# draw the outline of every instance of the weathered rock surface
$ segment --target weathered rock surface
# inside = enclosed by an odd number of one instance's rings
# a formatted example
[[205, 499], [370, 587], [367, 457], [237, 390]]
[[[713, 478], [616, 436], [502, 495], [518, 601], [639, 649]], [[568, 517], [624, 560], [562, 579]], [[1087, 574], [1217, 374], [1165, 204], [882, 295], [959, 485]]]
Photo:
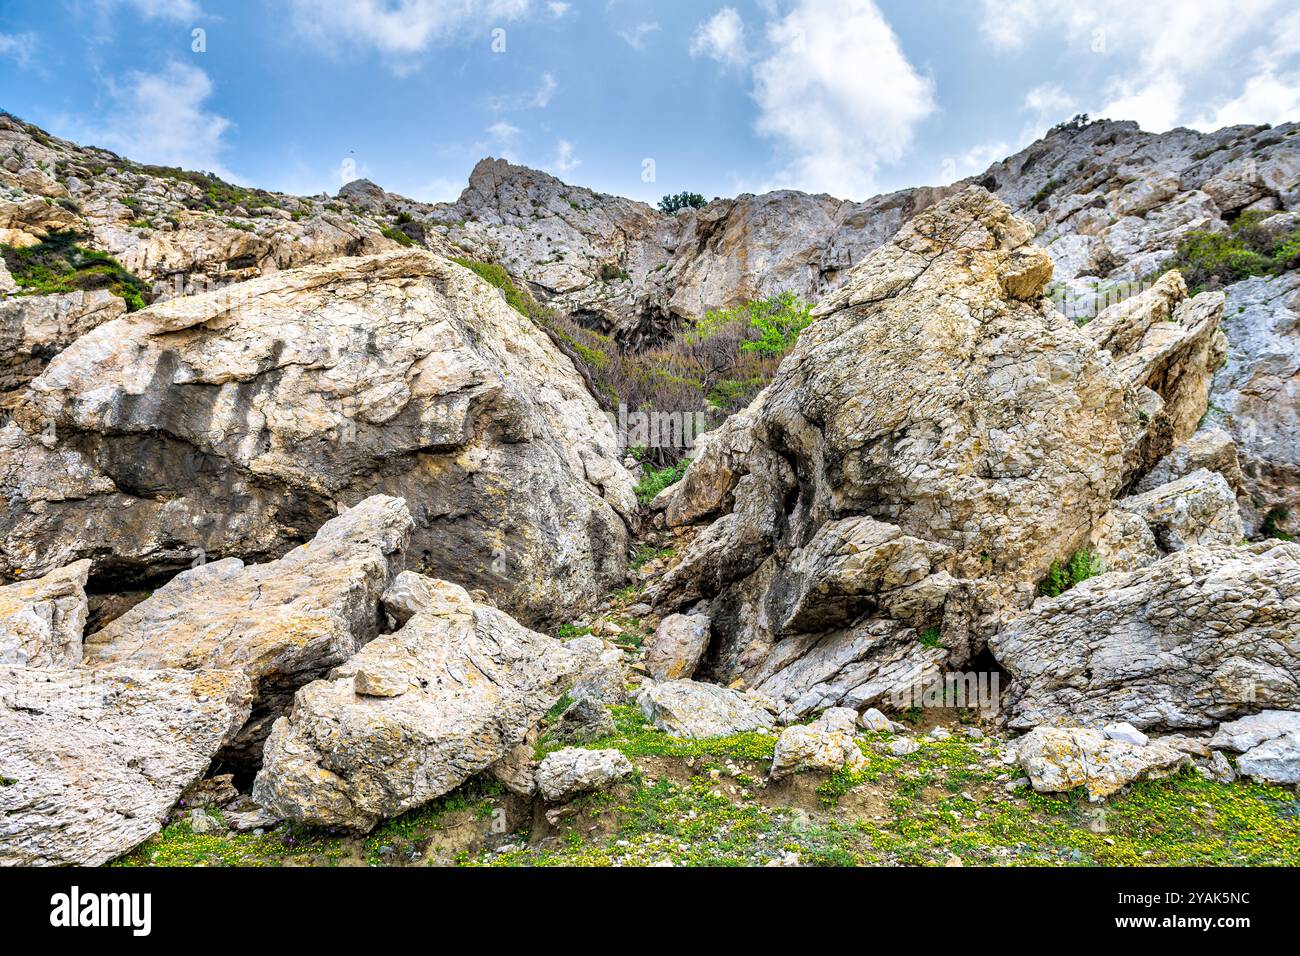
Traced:
[[1293, 731], [1258, 745], [1240, 756], [1237, 763], [1237, 769], [1242, 774], [1264, 782], [1288, 785], [1300, 784], [1300, 732]]
[[656, 727], [674, 736], [698, 739], [731, 735], [751, 731], [770, 729], [776, 724], [764, 698], [755, 694], [691, 680], [678, 680], [647, 684], [635, 699], [645, 717]]
[[537, 789], [548, 802], [561, 802], [583, 793], [601, 789], [630, 775], [635, 768], [619, 750], [590, 750], [578, 748], [566, 748], [547, 755], [539, 764], [536, 770]]
[[839, 704], [864, 707], [944, 660], [959, 665], [976, 654], [1005, 611], [1027, 605], [1042, 575], [1084, 541], [1126, 479], [1128, 454], [1146, 435], [1135, 389], [1093, 343], [1039, 298], [1051, 274], [1050, 258], [1031, 244], [1032, 230], [984, 190], [973, 188], [928, 209], [854, 271], [846, 284], [826, 300], [773, 381], [746, 411], [724, 422], [692, 464], [667, 512], [670, 525], [711, 521], [653, 593], [661, 610], [708, 598], [720, 646], [709, 651], [710, 674], [725, 683], [738, 676], [799, 714]]
[[1135, 780], [1158, 779], [1172, 775], [1190, 762], [1187, 755], [1176, 749], [1157, 743], [1141, 746], [1121, 740], [1107, 739], [1100, 731], [1078, 728], [1039, 727], [1015, 742], [1015, 750], [1019, 764], [1029, 778], [1034, 789], [1039, 792], [1065, 792], [1081, 786], [1086, 787], [1091, 800], [1098, 800], [1111, 795]]
[[1262, 707], [1283, 709], [1300, 707], [1300, 545], [1263, 542], [1248, 546], [1208, 548], [1193, 545], [1142, 570], [1104, 574], [1086, 581], [1056, 598], [1043, 598], [989, 642], [990, 650], [1014, 679], [1005, 705], [1011, 727], [1026, 729], [1048, 723], [1100, 723], [1123, 720], [1139, 728], [1204, 728]]
[[440, 580], [429, 587], [430, 599], [399, 631], [375, 639], [327, 677], [300, 689], [290, 714], [276, 721], [264, 750], [264, 762], [254, 784], [253, 797], [270, 812], [296, 822], [367, 832], [378, 822], [439, 797], [505, 757], [553, 705], [580, 666], [579, 656], [556, 640], [525, 629], [501, 610], [475, 603], [462, 587]]
[[576, 697], [557, 719], [552, 731], [556, 739], [564, 742], [578, 744], [584, 743], [615, 734], [616, 726], [612, 716], [603, 703], [594, 696], [582, 695]]
[[1191, 545], [1233, 545], [1241, 542], [1245, 534], [1235, 494], [1222, 474], [1201, 469], [1186, 476], [1138, 495], [1118, 500], [1115, 508], [1138, 516], [1148, 525], [1161, 552], [1170, 553], [1182, 550]]
[[124, 300], [104, 290], [41, 296], [21, 296], [0, 301], [0, 393], [12, 391], [25, 386], [42, 371], [51, 359], [80, 336], [105, 323], [121, 317], [126, 311]]
[[1238, 753], [1247, 751], [1267, 741], [1294, 732], [1300, 732], [1300, 711], [1267, 710], [1262, 712], [1222, 723], [1209, 742], [1209, 747], [1230, 750]]
[[84, 669], [33, 669], [0, 666], [0, 778], [0, 865], [100, 865], [127, 852], [157, 832], [183, 790], [203, 777], [214, 755], [247, 720], [251, 696], [248, 678], [233, 671], [122, 670], [103, 672]]
[[1116, 358], [1116, 369], [1149, 398], [1143, 410], [1149, 420], [1139, 454], [1130, 466], [1134, 473], [1144, 471], [1179, 444], [1190, 439], [1207, 410], [1210, 380], [1225, 356], [1226, 342], [1219, 325], [1224, 309], [1223, 293], [1204, 293], [1191, 299], [1182, 276], [1177, 271], [1164, 274], [1150, 289], [1107, 308], [1083, 328], [1085, 335]]
[[[1209, 743], [1209, 747], [1233, 751], [1241, 754], [1236, 768], [1243, 774], [1264, 782], [1280, 784], [1300, 784], [1300, 711], [1274, 711], [1265, 711], [1222, 724]], [[1221, 754], [1215, 753], [1222, 765], [1226, 763]]]
[[1138, 494], [1145, 493], [1185, 477], [1200, 469], [1221, 474], [1232, 489], [1237, 490], [1242, 487], [1242, 475], [1235, 442], [1225, 430], [1219, 427], [1204, 427], [1156, 463], [1154, 467], [1136, 484], [1134, 491]]
[[703, 614], [670, 614], [659, 623], [651, 640], [645, 647], [644, 664], [651, 675], [658, 680], [674, 680], [692, 677], [708, 645], [711, 633], [709, 617]]
[[1255, 536], [1269, 527], [1295, 535], [1300, 532], [1300, 271], [1277, 276], [1252, 278], [1229, 286], [1223, 324], [1228, 337], [1227, 361], [1215, 376], [1209, 421], [1221, 424], [1234, 437], [1241, 462], [1245, 511], [1249, 531]]
[[0, 665], [11, 665], [31, 668], [75, 666], [81, 662], [83, 633], [88, 613], [88, 606], [85, 588], [91, 562], [82, 560], [37, 579], [0, 587]]
[[[468, 586], [481, 587], [529, 620], [561, 618], [623, 579], [627, 535], [624, 519], [634, 508], [630, 473], [618, 461], [616, 436], [572, 366], [547, 337], [468, 270], [425, 252], [405, 251], [279, 273], [216, 292], [164, 302], [86, 333], [49, 365], [14, 415], [31, 437], [23, 447], [0, 448], [6, 508], [0, 571], [87, 556], [118, 576], [148, 576], [189, 564], [195, 552], [255, 560], [273, 556], [304, 539], [343, 505], [380, 493], [406, 498], [416, 521], [408, 563], [418, 570], [453, 575]], [[49, 486], [66, 457], [76, 458], [74, 495]], [[52, 426], [57, 437], [51, 448], [35, 441]]]
[[208, 669], [239, 669], [252, 680], [255, 691], [253, 718], [234, 742], [228, 756], [255, 765], [260, 744], [297, 689], [349, 659], [381, 630], [380, 598], [398, 573], [412, 524], [408, 508], [398, 499], [376, 495], [323, 525], [313, 540], [272, 563], [246, 566], [237, 559], [225, 559], [184, 572], [85, 642], [85, 663], [93, 668]]
[[867, 761], [855, 738], [857, 712], [847, 708], [831, 708], [810, 724], [786, 727], [778, 738], [769, 775], [771, 780], [778, 780], [802, 769], [832, 772], [845, 768], [858, 769], [866, 765]]

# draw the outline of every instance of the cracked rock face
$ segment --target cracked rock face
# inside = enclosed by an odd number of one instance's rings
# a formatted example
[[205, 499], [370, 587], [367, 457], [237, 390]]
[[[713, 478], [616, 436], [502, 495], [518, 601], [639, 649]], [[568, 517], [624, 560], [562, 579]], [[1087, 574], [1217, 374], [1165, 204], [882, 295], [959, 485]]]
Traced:
[[570, 363], [538, 328], [506, 305], [500, 294], [463, 268], [426, 252], [405, 251], [279, 273], [216, 292], [161, 303], [85, 334], [50, 363], [14, 414], [24, 433], [0, 443], [0, 477], [6, 505], [0, 567], [39, 569], [45, 561], [90, 557], [103, 573], [144, 578], [190, 564], [196, 553], [261, 561], [305, 539], [339, 509], [377, 493], [406, 498], [416, 522], [408, 558], [412, 569], [453, 574], [467, 586], [483, 588], [528, 621], [568, 617], [621, 579], [626, 566], [626, 516], [635, 509], [631, 475], [618, 461], [616, 436]]
[[204, 776], [214, 755], [247, 720], [251, 697], [250, 681], [241, 673], [230, 671], [35, 669], [0, 666], [0, 775], [7, 783], [0, 787], [0, 865], [101, 865], [127, 852], [155, 834], [183, 791]]
[[705, 598], [721, 641], [706, 658], [711, 675], [727, 683], [736, 676], [800, 714], [838, 704], [859, 707], [942, 661], [959, 664], [973, 657], [1005, 611], [1029, 604], [1037, 582], [1072, 543], [1082, 543], [1125, 480], [1128, 457], [1146, 434], [1135, 389], [1117, 366], [1039, 297], [1051, 275], [1050, 258], [1030, 243], [1033, 230], [982, 189], [973, 188], [931, 207], [857, 268], [844, 286], [827, 299], [764, 393], [710, 437], [667, 508], [670, 525], [710, 522], [653, 595], [665, 611]]
[[398, 573], [413, 522], [403, 501], [376, 495], [322, 526], [315, 538], [272, 563], [247, 566], [235, 558], [216, 561], [181, 574], [85, 641], [85, 664], [98, 669], [131, 668], [203, 670], [208, 668], [241, 670], [254, 683], [253, 715], [224, 756], [241, 764], [256, 766], [261, 743], [298, 688], [346, 661], [379, 633], [382, 621], [380, 599]]
[[83, 634], [88, 614], [88, 606], [85, 588], [91, 562], [81, 561], [37, 579], [0, 587], [0, 664], [36, 668], [73, 667], [81, 662]]
[[1227, 429], [1236, 441], [1241, 462], [1244, 512], [1251, 534], [1259, 534], [1266, 522], [1294, 534], [1300, 531], [1300, 271], [1273, 277], [1257, 277], [1229, 286], [1223, 324], [1228, 337], [1227, 361], [1215, 375], [1209, 419]]
[[1193, 545], [1138, 571], [1108, 573], [1083, 582], [1059, 597], [1042, 599], [988, 643], [994, 655], [1014, 679], [1006, 706], [1010, 727], [1026, 729], [1044, 724], [1126, 721], [1142, 729], [1206, 728], [1260, 708], [1293, 709], [1300, 703], [1300, 545], [1264, 542], [1248, 546], [1207, 548]]
[[290, 713], [276, 721], [264, 750], [264, 762], [254, 784], [253, 796], [261, 806], [280, 817], [309, 825], [367, 831], [383, 818], [394, 816], [444, 794], [509, 755], [560, 696], [582, 662], [580, 656], [556, 640], [524, 628], [502, 611], [475, 603], [462, 587], [435, 580], [426, 591], [428, 601], [399, 631], [375, 639], [327, 677], [301, 688]]
[[13, 391], [25, 386], [42, 371], [51, 359], [79, 337], [100, 325], [121, 317], [126, 311], [124, 300], [104, 290], [41, 296], [21, 296], [0, 301], [0, 393]]

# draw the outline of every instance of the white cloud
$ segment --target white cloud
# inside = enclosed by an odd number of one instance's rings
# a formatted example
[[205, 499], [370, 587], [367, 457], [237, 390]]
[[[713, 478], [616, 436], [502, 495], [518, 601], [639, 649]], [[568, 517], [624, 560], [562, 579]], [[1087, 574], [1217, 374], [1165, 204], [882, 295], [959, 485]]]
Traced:
[[983, 171], [995, 162], [1005, 158], [1009, 153], [1007, 145], [1004, 141], [996, 141], [975, 145], [958, 159], [958, 169], [962, 176]]
[[[1193, 110], [1203, 113], [1207, 85], [1229, 90], [1226, 99], [1243, 109], [1253, 104], [1274, 107], [1286, 103], [1285, 83], [1268, 64], [1244, 81], [1233, 54], [1249, 42], [1264, 46], [1271, 36], [1276, 58], [1300, 54], [1300, 20], [1293, 31], [1281, 21], [1289, 0], [1132, 0], [983, 0], [981, 30], [992, 46], [1001, 51], [1018, 51], [1037, 39], [1059, 49], [1101, 57], [1107, 79], [1087, 96], [1098, 105], [1086, 111], [1115, 119], [1135, 119], [1147, 130], [1162, 131], [1193, 120]], [[1247, 99], [1247, 86], [1254, 83], [1254, 93]]]
[[1280, 78], [1267, 70], [1248, 79], [1240, 95], [1218, 107], [1215, 111], [1190, 124], [1196, 128], [1208, 131], [1234, 125], [1267, 123], [1274, 124], [1300, 119], [1300, 75], [1295, 74]]
[[1112, 85], [1110, 92], [1111, 98], [1101, 108], [1100, 115], [1115, 119], [1136, 120], [1144, 130], [1163, 132], [1177, 126], [1181, 115], [1184, 87], [1181, 81], [1170, 72], [1163, 72], [1147, 79], [1135, 81], [1123, 79]]
[[515, 140], [521, 132], [519, 128], [504, 121], [497, 121], [487, 128], [488, 134], [495, 140], [505, 143]]
[[359, 44], [369, 46], [388, 56], [408, 56], [423, 52], [435, 44], [451, 41], [474, 31], [519, 18], [528, 12], [530, 0], [347, 0], [292, 0], [291, 5], [295, 26], [303, 34], [329, 45]]
[[542, 76], [538, 88], [532, 97], [531, 104], [534, 108], [544, 109], [548, 106], [558, 87], [555, 77], [550, 72], [544, 72]]
[[138, 161], [212, 172], [226, 179], [236, 178], [224, 167], [220, 158], [225, 149], [223, 138], [232, 125], [229, 120], [204, 108], [214, 88], [208, 75], [198, 67], [179, 61], [173, 61], [158, 72], [132, 72], [122, 81], [110, 81], [107, 90], [110, 103], [100, 114], [98, 126], [72, 122], [72, 138], [105, 147]]
[[639, 50], [643, 48], [649, 35], [662, 30], [658, 22], [641, 22], [629, 30], [618, 31], [617, 35], [635, 49]]
[[1024, 108], [1043, 117], [1062, 115], [1075, 107], [1075, 100], [1058, 85], [1052, 84], [1044, 84], [1030, 90], [1026, 95], [1024, 103]]
[[567, 15], [572, 9], [572, 5], [567, 2], [562, 2], [562, 0], [550, 0], [547, 5], [548, 11], [552, 18], [557, 19], [561, 19]]
[[436, 203], [443, 202], [454, 202], [465, 188], [466, 180], [455, 180], [443, 177], [438, 177], [413, 189], [410, 194], [412, 198], [422, 202]]
[[[204, 12], [195, 0], [126, 0], [127, 5], [133, 8], [141, 15], [147, 18], [158, 18], [176, 21], [191, 21], [204, 16]], [[105, 0], [110, 5], [114, 0]]]
[[556, 155], [550, 166], [550, 170], [557, 175], [564, 175], [574, 170], [581, 165], [581, 160], [576, 157], [573, 144], [566, 140], [560, 140], [557, 145]]
[[689, 50], [692, 57], [707, 56], [727, 67], [738, 67], [744, 65], [749, 58], [742, 19], [734, 8], [724, 7], [707, 21], [699, 25], [692, 39]]
[[775, 140], [787, 161], [773, 185], [793, 186], [861, 200], [876, 192], [875, 174], [881, 162], [898, 162], [909, 148], [915, 126], [936, 110], [933, 83], [915, 70], [903, 53], [895, 35], [872, 0], [800, 0], [786, 16], [768, 24], [768, 38], [774, 49], [755, 68], [755, 98], [759, 107], [758, 132]]
[[496, 112], [535, 109], [546, 109], [560, 87], [554, 75], [545, 71], [541, 76], [536, 89], [530, 92], [489, 97], [488, 102], [491, 109]]
[[36, 34], [29, 32], [13, 34], [0, 34], [0, 57], [12, 57], [19, 67], [26, 68], [33, 60], [38, 41]]

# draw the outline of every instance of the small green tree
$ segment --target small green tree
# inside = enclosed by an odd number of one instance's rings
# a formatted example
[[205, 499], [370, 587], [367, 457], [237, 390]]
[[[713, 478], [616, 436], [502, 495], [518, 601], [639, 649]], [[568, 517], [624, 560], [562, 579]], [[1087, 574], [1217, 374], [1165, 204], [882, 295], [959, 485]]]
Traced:
[[746, 342], [741, 346], [743, 350], [757, 351], [767, 355], [779, 355], [793, 347], [799, 335], [812, 321], [812, 305], [803, 301], [792, 292], [784, 292], [768, 298], [749, 303], [750, 325], [760, 336], [755, 340]]
[[683, 208], [703, 208], [707, 203], [704, 197], [697, 193], [684, 192], [673, 195], [671, 194], [663, 197], [659, 204], [660, 211], [666, 215], [674, 215]]

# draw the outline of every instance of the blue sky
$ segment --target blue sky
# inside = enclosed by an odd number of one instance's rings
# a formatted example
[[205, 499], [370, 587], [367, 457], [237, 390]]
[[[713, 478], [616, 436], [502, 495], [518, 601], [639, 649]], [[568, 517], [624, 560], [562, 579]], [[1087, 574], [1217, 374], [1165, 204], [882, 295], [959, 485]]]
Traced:
[[1151, 130], [1300, 120], [1300, 4], [1286, 0], [678, 0], [0, 0], [0, 106], [61, 136], [104, 146], [138, 160], [211, 170], [240, 182], [303, 194], [335, 191], [344, 179], [365, 176], [394, 191], [427, 200], [454, 199], [478, 158], [499, 155], [599, 190], [652, 201], [683, 188], [713, 196], [791, 186], [856, 199], [905, 186], [952, 181], [1022, 147], [1052, 124], [1078, 113], [1137, 120]]

